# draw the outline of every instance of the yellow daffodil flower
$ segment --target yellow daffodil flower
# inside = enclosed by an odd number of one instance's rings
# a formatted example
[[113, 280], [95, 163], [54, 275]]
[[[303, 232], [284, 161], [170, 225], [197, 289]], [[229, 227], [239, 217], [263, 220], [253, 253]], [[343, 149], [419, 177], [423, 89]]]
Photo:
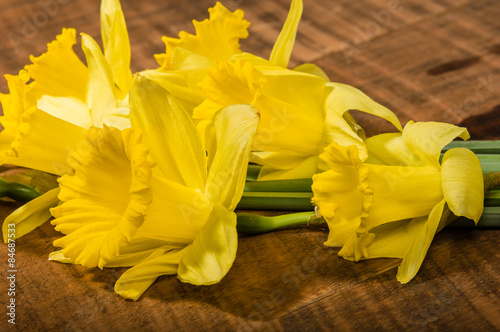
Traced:
[[[31, 57], [32, 64], [21, 70], [18, 76], [6, 75], [10, 94], [0, 94], [4, 114], [0, 119], [4, 129], [0, 134], [0, 164], [9, 163], [59, 175], [73, 172], [67, 163], [68, 152], [77, 149], [85, 140], [85, 133], [90, 126], [100, 127], [107, 125], [119, 128], [130, 127], [128, 100], [127, 94], [130, 87], [132, 78], [129, 67], [130, 59], [130, 50], [125, 23], [119, 2], [115, 0], [103, 0], [101, 8], [102, 35], [105, 49], [104, 55], [95, 41], [89, 36], [82, 34], [82, 45], [87, 61], [88, 69], [80, 60], [73, 50], [73, 46], [76, 42], [76, 31], [72, 29], [63, 29], [62, 34], [49, 44], [47, 52], [39, 57]], [[20, 237], [47, 221], [49, 216], [48, 209], [58, 203], [57, 188], [22, 206], [4, 221], [4, 229], [8, 223], [15, 223], [18, 230], [15, 236]]]
[[75, 171], [75, 175], [65, 175], [60, 180], [61, 191], [59, 197], [63, 204], [51, 210], [55, 218], [52, 222], [65, 236], [55, 241], [54, 245], [64, 249], [51, 255], [51, 259], [97, 267], [134, 266], [121, 276], [114, 289], [123, 297], [137, 300], [158, 276], [176, 274], [181, 281], [199, 285], [206, 285], [218, 282], [228, 271], [235, 257], [237, 241], [235, 208], [242, 194], [246, 176], [246, 169], [259, 117], [250, 105], [233, 105], [218, 112], [206, 132], [206, 152], [193, 121], [187, 111], [165, 90], [150, 81], [139, 76], [131, 94], [131, 116], [133, 127], [120, 131], [114, 128], [91, 128], [87, 138], [87, 147], [71, 154], [71, 165]]
[[479, 160], [470, 150], [463, 148], [452, 149], [446, 152], [441, 163], [439, 159], [442, 148], [456, 137], [469, 139], [467, 129], [444, 123], [415, 123], [409, 122], [401, 133], [377, 135], [367, 140], [368, 157], [361, 158], [357, 146], [343, 146], [333, 143], [326, 148], [322, 157], [331, 169], [313, 177], [313, 203], [319, 208], [319, 212], [327, 222], [330, 230], [326, 246], [342, 247], [338, 255], [354, 261], [379, 257], [392, 257], [403, 258], [396, 277], [404, 284], [413, 278], [421, 265], [435, 233], [447, 224], [450, 211], [456, 216], [464, 216], [477, 222], [482, 214], [484, 195], [483, 177]]
[[391, 111], [376, 103], [357, 89], [343, 84], [327, 82], [319, 76], [275, 66], [267, 60], [249, 54], [235, 55], [230, 61], [222, 62], [207, 70], [208, 75], [198, 86], [206, 95], [206, 100], [194, 109], [193, 117], [199, 121], [200, 131], [218, 109], [233, 104], [252, 104], [262, 115], [254, 146], [255, 153], [251, 161], [265, 166], [259, 176], [259, 180], [269, 180], [289, 178], [307, 178], [321, 170], [326, 170], [323, 164], [319, 163], [318, 156], [330, 142], [350, 142], [364, 148], [363, 137], [359, 135], [357, 126], [347, 111], [351, 109], [356, 109], [385, 118], [401, 129], [398, 119]]

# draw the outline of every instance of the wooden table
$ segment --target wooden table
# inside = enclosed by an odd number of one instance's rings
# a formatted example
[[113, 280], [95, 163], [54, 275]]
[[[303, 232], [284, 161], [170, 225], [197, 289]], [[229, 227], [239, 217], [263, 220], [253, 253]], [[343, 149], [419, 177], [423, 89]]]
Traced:
[[[492, 229], [446, 229], [437, 235], [416, 278], [404, 286], [394, 279], [399, 259], [382, 259], [353, 263], [337, 257], [337, 250], [322, 246], [328, 232], [324, 229], [294, 229], [258, 236], [240, 238], [237, 258], [228, 275], [217, 286], [197, 287], [182, 283], [172, 276], [159, 278], [138, 302], [125, 301], [112, 291], [113, 284], [124, 269], [94, 269], [48, 262], [47, 257], [58, 234], [47, 224], [17, 241], [17, 328], [24, 331], [187, 330], [296, 330], [305, 331], [328, 330], [465, 330], [500, 330], [500, 232]], [[468, 126], [473, 139], [500, 139], [500, 3], [496, 0], [398, 0], [349, 1], [305, 0], [305, 9], [291, 65], [312, 61], [321, 66], [334, 81], [354, 85], [394, 111], [404, 124], [408, 119], [445, 121]], [[99, 0], [0, 0], [0, 73], [16, 74], [27, 62], [29, 54], [41, 54], [62, 27], [74, 27], [99, 39]], [[181, 29], [193, 32], [191, 19], [203, 20], [214, 1], [122, 0], [130, 34], [134, 71], [157, 67], [152, 54], [164, 52], [161, 35], [176, 36]], [[230, 9], [242, 8], [252, 24], [248, 40], [242, 42], [242, 49], [267, 57], [288, 10], [289, 0], [221, 0]], [[384, 122], [355, 113], [369, 134], [392, 128]], [[0, 245], [2, 280], [6, 277], [7, 247]], [[2, 281], [0, 289], [1, 312], [6, 311], [7, 283]], [[14, 203], [1, 203], [1, 220], [18, 205]], [[2, 312], [0, 330], [7, 325], [6, 314]], [[0, 91], [6, 92], [6, 82], [1, 80]]]

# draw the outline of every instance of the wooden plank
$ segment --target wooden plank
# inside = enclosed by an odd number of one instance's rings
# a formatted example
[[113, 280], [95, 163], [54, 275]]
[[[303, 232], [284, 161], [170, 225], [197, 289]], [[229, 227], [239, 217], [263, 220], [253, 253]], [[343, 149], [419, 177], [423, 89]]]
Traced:
[[[407, 285], [402, 285], [394, 279], [399, 260], [382, 259], [356, 263], [345, 261], [337, 256], [337, 249], [325, 248], [327, 229], [295, 229], [259, 236], [240, 238], [237, 258], [230, 272], [218, 285], [198, 287], [182, 283], [172, 276], [159, 278], [138, 302], [125, 301], [112, 291], [114, 282], [125, 269], [92, 269], [46, 261], [54, 240], [60, 236], [49, 223], [18, 240], [16, 255], [19, 264], [17, 321], [19, 330], [177, 330], [332, 330], [454, 330], [459, 329], [500, 330], [498, 289], [500, 280], [499, 236], [496, 230], [447, 229], [438, 234], [417, 277]], [[386, 0], [354, 1], [304, 0], [304, 14], [290, 66], [309, 61], [320, 65], [333, 80], [356, 86], [398, 114], [403, 123], [411, 119], [421, 121], [434, 120], [469, 125], [474, 138], [499, 139], [500, 27], [500, 4], [493, 0], [446, 0], [432, 1]], [[23, 36], [23, 26], [43, 11], [39, 1], [0, 1], [0, 73], [16, 74], [28, 61], [29, 55], [43, 53], [47, 45], [66, 25], [87, 33], [99, 40], [99, 0], [46, 0], [41, 3], [60, 3], [58, 11], [14, 49], [9, 33]], [[191, 19], [204, 20], [213, 1], [184, 2], [123, 0], [122, 4], [130, 32], [133, 71], [157, 67], [152, 54], [165, 51], [161, 35], [175, 36], [182, 30], [193, 32]], [[249, 39], [242, 42], [242, 49], [267, 57], [283, 23], [289, 6], [289, 0], [263, 1], [223, 0], [230, 9], [242, 8], [252, 23]], [[370, 134], [393, 129], [391, 125], [356, 112], [357, 117]], [[1, 220], [19, 205], [14, 203], [1, 203], [0, 211]], [[7, 289], [2, 282], [0, 302], [7, 303]], [[0, 257], [7, 257], [7, 248], [3, 244], [0, 248]], [[6, 92], [5, 80], [0, 80], [0, 92]], [[6, 319], [1, 319], [0, 328], [7, 326]], [[349, 54], [348, 47], [357, 47]]]

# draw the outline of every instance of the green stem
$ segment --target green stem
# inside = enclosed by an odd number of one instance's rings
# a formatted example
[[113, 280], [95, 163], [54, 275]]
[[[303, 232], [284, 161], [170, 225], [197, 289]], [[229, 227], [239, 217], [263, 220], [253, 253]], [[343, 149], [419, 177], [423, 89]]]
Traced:
[[258, 176], [262, 167], [263, 166], [258, 165], [250, 164], [248, 165], [246, 181], [257, 181]]
[[12, 182], [8, 182], [0, 178], [0, 197], [7, 197], [17, 201], [25, 203], [41, 195], [36, 191], [35, 191], [33, 187], [26, 185], [18, 183]]
[[497, 207], [485, 207], [482, 215], [476, 227], [473, 221], [469, 219], [463, 218], [459, 218], [450, 223], [447, 227], [471, 227], [492, 228], [496, 228], [500, 227], [500, 207], [496, 206]]
[[448, 144], [443, 150], [444, 152], [452, 148], [460, 147], [464, 147], [469, 149], [473, 151], [474, 153], [479, 154], [500, 154], [500, 140], [469, 140], [467, 141], [454, 141]]
[[270, 210], [293, 211], [310, 211], [314, 209], [311, 203], [312, 193], [311, 191], [307, 192], [244, 192], [242, 197], [236, 209], [249, 210]]
[[308, 225], [309, 222], [317, 223], [314, 212], [303, 212], [299, 213], [294, 213], [271, 217], [268, 217], [250, 213], [237, 213], [237, 229], [239, 234], [252, 235], [265, 233], [291, 227]]
[[[269, 217], [250, 213], [237, 213], [237, 227], [238, 233], [245, 235], [251, 235], [260, 234], [292, 227], [295, 227], [326, 224], [326, 221], [320, 217], [315, 217], [315, 212], [301, 212]], [[458, 218], [445, 227], [455, 228], [460, 227], [470, 228], [474, 227], [487, 228], [500, 228], [500, 207], [485, 207], [482, 215], [476, 226], [472, 220], [464, 218]]]
[[311, 192], [312, 180], [311, 178], [307, 179], [282, 180], [264, 181], [260, 181], [246, 182], [244, 189], [245, 192]]

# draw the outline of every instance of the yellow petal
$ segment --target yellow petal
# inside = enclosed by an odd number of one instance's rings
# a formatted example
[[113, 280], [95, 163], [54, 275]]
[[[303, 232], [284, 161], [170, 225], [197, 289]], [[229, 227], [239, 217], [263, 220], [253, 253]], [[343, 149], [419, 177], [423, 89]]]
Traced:
[[377, 116], [385, 119], [394, 125], [398, 130], [402, 130], [402, 127], [398, 119], [395, 114], [385, 107], [375, 102], [365, 94], [359, 90], [351, 86], [339, 83], [335, 83], [331, 82], [326, 85], [333, 88], [333, 90], [328, 97], [326, 103], [328, 108], [334, 110], [341, 115], [346, 111], [351, 110], [357, 110]]
[[429, 248], [440, 223], [443, 218], [447, 218], [449, 215], [449, 211], [445, 207], [446, 203], [444, 199], [435, 206], [429, 216], [426, 223], [422, 227], [418, 233], [414, 234], [414, 238], [408, 250], [405, 255], [401, 264], [398, 269], [397, 276], [397, 280], [403, 283], [409, 282], [417, 273], [422, 263]]
[[477, 223], [482, 214], [484, 201], [484, 183], [482, 170], [479, 160], [473, 152], [465, 148], [456, 148], [449, 150], [444, 154], [442, 164], [442, 183], [444, 196], [450, 210], [457, 216], [463, 216], [473, 220]]
[[15, 128], [9, 129], [14, 131], [14, 138], [10, 144], [10, 148], [0, 152], [0, 163], [9, 163], [50, 173], [60, 175], [73, 172], [67, 163], [67, 157], [69, 152], [77, 148], [85, 139], [86, 130], [55, 117], [35, 108], [32, 108], [24, 112]]
[[234, 210], [241, 197], [245, 182], [247, 169], [253, 143], [257, 127], [259, 123], [259, 113], [252, 107], [248, 105], [232, 105], [223, 109], [215, 115], [211, 123], [207, 128], [205, 137], [208, 154], [208, 160], [209, 170], [205, 193], [212, 207], [219, 202], [229, 210]]
[[[365, 233], [354, 233], [348, 240], [339, 252], [338, 255], [348, 260], [357, 261], [364, 259], [383, 258], [403, 258], [406, 254], [416, 234], [418, 234], [427, 221], [427, 216], [411, 219], [413, 220], [404, 220], [386, 223], [376, 227]], [[370, 237], [372, 241], [367, 241]]]
[[100, 16], [101, 14], [101, 34], [103, 42], [104, 54], [106, 59], [110, 66], [114, 81], [120, 92], [120, 99], [123, 99], [130, 89], [132, 85], [132, 74], [130, 68], [130, 58], [131, 56], [129, 39], [125, 20], [119, 0], [103, 0], [101, 3]]
[[311, 202], [319, 208], [319, 212], [326, 220], [330, 230], [328, 240], [324, 245], [338, 247], [343, 245], [359, 226], [362, 220], [368, 216], [368, 211], [370, 207], [373, 193], [368, 186], [368, 170], [362, 163], [358, 156], [358, 152], [356, 146], [344, 147], [332, 143], [321, 156], [331, 168], [330, 170], [313, 176], [313, 183], [312, 188], [314, 195]]
[[367, 163], [376, 164], [400, 166], [426, 166], [425, 162], [420, 159], [406, 144], [401, 133], [386, 133], [371, 137], [366, 140], [366, 144], [368, 151], [368, 157], [366, 161]]
[[293, 69], [295, 71], [302, 72], [317, 76], [325, 80], [325, 82], [330, 82], [330, 80], [326, 73], [319, 67], [316, 65], [312, 63], [305, 63], [298, 66]]
[[181, 281], [197, 285], [209, 285], [217, 283], [226, 275], [233, 263], [236, 256], [237, 244], [238, 236], [236, 230], [236, 214], [227, 209], [220, 204], [216, 204], [207, 222], [192, 244], [182, 250], [182, 257], [179, 264], [178, 273], [178, 277]]
[[165, 249], [158, 249], [145, 260], [141, 263], [127, 270], [117, 281], [114, 288], [115, 292], [124, 298], [136, 301], [151, 285], [160, 275], [171, 275], [176, 274], [181, 255], [178, 250], [173, 250], [169, 251]]
[[127, 244], [138, 228], [143, 223], [147, 208], [151, 202], [150, 176], [152, 164], [147, 160], [148, 148], [143, 142], [140, 130], [136, 128], [127, 129], [122, 132], [114, 128], [106, 127], [102, 129], [92, 127], [88, 134], [87, 144], [71, 155], [70, 164], [75, 170], [75, 175], [61, 177], [60, 182], [61, 191], [58, 198], [64, 203], [50, 211], [55, 218], [52, 222], [65, 236], [54, 241], [54, 246], [62, 247], [64, 256], [73, 260], [78, 264], [90, 267], [97, 266], [101, 268], [110, 260], [118, 256], [120, 248]]
[[73, 47], [76, 43], [76, 30], [63, 28], [62, 33], [55, 38], [47, 47], [47, 52], [38, 57], [30, 56], [30, 60], [34, 63], [25, 67], [31, 77], [35, 82], [30, 84], [37, 99], [43, 95], [74, 97], [85, 101], [85, 94], [88, 78], [88, 70], [73, 50]]
[[86, 57], [89, 70], [89, 79], [86, 98], [87, 105], [91, 112], [93, 126], [101, 128], [103, 126], [105, 117], [108, 113], [112, 113], [118, 105], [115, 94], [113, 77], [111, 70], [98, 45], [90, 36], [82, 33], [82, 48]]
[[207, 58], [213, 61], [223, 61], [229, 59], [233, 54], [242, 52], [240, 50], [239, 40], [248, 37], [247, 29], [250, 23], [243, 19], [243, 11], [237, 10], [232, 13], [217, 1], [215, 6], [209, 9], [210, 18], [201, 22], [193, 21], [196, 31], [195, 36], [184, 31], [179, 32], [179, 39], [165, 37], [162, 39], [166, 45], [167, 51], [162, 68], [166, 69], [170, 66], [170, 61], [174, 48], [178, 46]]
[[129, 267], [137, 265], [143, 262], [159, 249], [167, 251], [174, 249], [182, 249], [186, 245], [150, 238], [142, 238], [134, 237], [128, 245], [120, 249], [120, 255], [115, 258], [108, 261], [105, 266], [109, 268], [118, 267]]
[[[350, 116], [348, 112], [341, 114], [337, 113], [332, 107], [331, 103], [325, 103], [326, 111], [326, 115], [324, 123], [324, 129], [322, 137], [321, 147], [325, 147], [334, 142], [339, 145], [344, 146], [356, 146], [358, 150], [359, 158], [364, 161], [367, 157], [367, 149], [363, 138], [358, 134], [358, 130], [353, 130], [353, 127], [345, 120], [346, 114], [349, 120]], [[321, 160], [317, 167], [322, 171], [327, 169]]]
[[48, 260], [51, 261], [55, 261], [66, 264], [75, 264], [75, 262], [71, 259], [64, 256], [63, 251], [64, 250], [60, 250], [49, 253], [49, 256]]
[[271, 152], [253, 152], [251, 156], [250, 161], [254, 163], [276, 169], [289, 169], [297, 166], [301, 164], [304, 160], [304, 156], [298, 156], [281, 153]]
[[37, 105], [38, 109], [42, 110], [47, 113], [53, 116], [78, 126], [87, 129], [92, 126], [92, 121], [90, 111], [84, 102], [74, 97], [56, 97], [45, 95], [38, 100]]
[[324, 81], [318, 77], [289, 70], [270, 70], [264, 73], [267, 82], [263, 88], [262, 95], [254, 105], [261, 114], [261, 119], [254, 146], [254, 150], [276, 152], [300, 156], [318, 155], [322, 138], [324, 119], [323, 101], [324, 97]]
[[278, 66], [285, 68], [287, 67], [292, 51], [295, 40], [300, 19], [302, 15], [303, 5], [302, 0], [292, 0], [291, 7], [283, 28], [279, 35], [277, 40], [274, 45], [270, 57], [270, 62]]
[[428, 165], [440, 169], [439, 159], [442, 149], [455, 138], [459, 137], [465, 140], [470, 137], [467, 129], [446, 123], [432, 122], [420, 122], [418, 123], [408, 122], [403, 131], [403, 139], [408, 148], [413, 154], [417, 156]]
[[207, 177], [206, 156], [199, 135], [192, 119], [171, 94], [154, 82], [137, 75], [131, 94], [131, 116], [133, 125], [143, 128], [145, 140], [151, 147], [151, 155], [157, 164], [159, 169], [167, 179], [189, 187], [203, 191]]
[[188, 113], [192, 114], [195, 107], [201, 103], [202, 103], [205, 97], [198, 88], [192, 86], [186, 77], [177, 72], [164, 72], [157, 70], [147, 70], [140, 73], [141, 76], [156, 83], [173, 95]]
[[318, 172], [318, 161], [319, 157], [317, 156], [305, 157], [296, 157], [300, 159], [299, 163], [293, 166], [286, 167], [285, 169], [274, 168], [269, 166], [263, 166], [259, 173], [258, 180], [261, 181], [273, 180], [290, 179], [301, 179], [310, 178]]
[[[198, 85], [212, 103], [204, 103], [194, 109], [193, 116], [197, 120], [210, 119], [216, 111], [223, 107], [235, 104], [255, 104], [256, 99], [260, 97], [262, 88], [266, 81], [262, 73], [258, 71], [248, 62], [237, 61], [233, 63], [229, 62], [220, 62], [213, 67], [207, 70], [207, 77]], [[210, 109], [206, 109], [208, 105], [214, 107]]]
[[47, 221], [51, 218], [49, 208], [54, 207], [59, 201], [57, 197], [59, 192], [59, 188], [55, 188], [36, 198], [25, 204], [10, 214], [4, 221], [2, 229], [4, 243], [7, 243], [8, 239], [8, 234], [12, 234], [7, 230], [13, 227], [8, 224], [15, 224], [15, 237], [10, 239], [14, 240], [19, 238], [30, 232]]

